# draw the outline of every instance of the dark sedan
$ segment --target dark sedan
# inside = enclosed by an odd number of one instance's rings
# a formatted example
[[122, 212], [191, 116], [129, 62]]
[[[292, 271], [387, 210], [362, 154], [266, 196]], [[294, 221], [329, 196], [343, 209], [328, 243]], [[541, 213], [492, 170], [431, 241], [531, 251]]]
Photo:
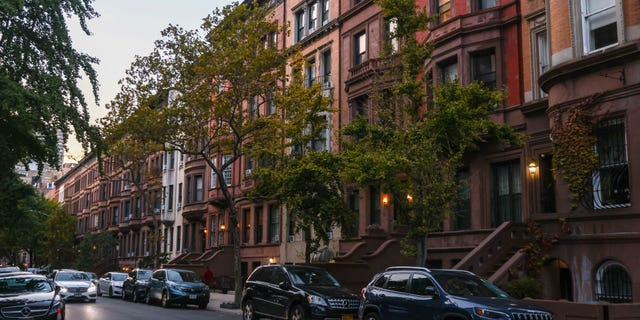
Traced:
[[159, 301], [163, 307], [168, 307], [173, 304], [184, 306], [188, 304], [195, 304], [201, 309], [206, 309], [210, 296], [209, 287], [205, 285], [196, 273], [190, 270], [174, 269], [160, 269], [153, 272], [152, 276], [148, 282], [148, 288], [146, 298], [146, 303], [149, 304]]
[[125, 300], [131, 298], [134, 303], [140, 300], [144, 299], [147, 291], [147, 287], [148, 281], [151, 277], [152, 273], [152, 270], [136, 268], [129, 272], [128, 277], [124, 281], [122, 291], [122, 299]]
[[53, 283], [43, 275], [39, 275], [21, 272], [9, 273], [0, 275], [0, 319], [22, 319], [45, 320], [63, 320], [65, 317], [65, 305], [58, 293], [59, 289], [55, 287]]

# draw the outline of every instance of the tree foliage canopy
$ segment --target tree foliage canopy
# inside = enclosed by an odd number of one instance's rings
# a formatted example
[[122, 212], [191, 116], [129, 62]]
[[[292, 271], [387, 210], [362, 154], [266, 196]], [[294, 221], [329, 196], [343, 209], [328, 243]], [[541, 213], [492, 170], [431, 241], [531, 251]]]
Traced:
[[93, 87], [93, 95], [97, 102], [98, 83], [93, 65], [99, 63], [97, 59], [74, 49], [68, 32], [66, 18], [70, 16], [76, 16], [84, 32], [89, 34], [86, 24], [87, 20], [99, 16], [92, 6], [93, 0], [59, 0], [53, 1], [34, 0], [30, 1], [1, 1], [0, 6], [0, 151], [3, 155], [0, 161], [0, 172], [4, 173], [12, 169], [16, 163], [34, 161], [41, 165], [45, 163], [56, 166], [60, 163], [58, 145], [60, 133], [65, 144], [70, 134], [74, 134], [85, 149], [99, 147], [100, 138], [97, 128], [89, 123], [89, 117], [86, 100], [77, 83], [83, 76], [87, 77]]

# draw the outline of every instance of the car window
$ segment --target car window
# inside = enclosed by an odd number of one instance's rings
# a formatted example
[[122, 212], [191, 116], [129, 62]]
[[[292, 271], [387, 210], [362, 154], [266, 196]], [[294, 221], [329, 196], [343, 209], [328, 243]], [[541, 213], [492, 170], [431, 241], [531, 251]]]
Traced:
[[199, 277], [195, 272], [189, 271], [181, 271], [167, 270], [168, 279], [169, 281], [178, 282], [201, 282], [200, 278]]
[[151, 271], [145, 270], [139, 270], [137, 274], [137, 279], [140, 280], [146, 280], [150, 278], [151, 276]]
[[389, 274], [385, 274], [381, 276], [373, 283], [373, 286], [377, 287], [384, 288], [384, 286], [390, 275]]
[[250, 275], [248, 281], [266, 281], [265, 277], [266, 273], [267, 267], [262, 267], [257, 269]]
[[126, 278], [126, 274], [112, 274], [112, 280], [115, 281], [124, 281]]
[[391, 274], [385, 285], [385, 289], [401, 292], [405, 292], [407, 289], [407, 285], [409, 281], [409, 278], [411, 274], [407, 272], [408, 273], [399, 273]]
[[433, 282], [429, 279], [426, 275], [418, 273], [414, 273], [411, 279], [410, 291], [409, 292], [414, 294], [421, 295], [426, 295], [426, 288], [429, 286], [434, 286]]
[[269, 280], [270, 283], [275, 284], [281, 284], [279, 283], [284, 282], [287, 280], [287, 276], [285, 272], [280, 268], [273, 268], [273, 272]]
[[163, 270], [158, 270], [154, 272], [152, 277], [159, 280], [163, 280], [165, 279], [164, 272]]
[[55, 280], [58, 281], [89, 281], [89, 279], [87, 275], [83, 273], [79, 272], [60, 272], [56, 274]]
[[291, 277], [291, 281], [295, 284], [299, 286], [328, 286], [337, 287], [341, 285], [330, 273], [323, 269], [308, 268], [304, 268], [288, 267], [287, 269]]
[[444, 290], [450, 294], [458, 296], [468, 296], [491, 297], [506, 297], [507, 295], [496, 287], [481, 279], [470, 275], [462, 274], [433, 274]]
[[53, 291], [53, 288], [49, 282], [49, 281], [44, 278], [31, 278], [18, 277], [14, 278], [3, 278], [0, 282], [0, 295], [12, 294], [34, 293], [39, 292], [49, 292]]

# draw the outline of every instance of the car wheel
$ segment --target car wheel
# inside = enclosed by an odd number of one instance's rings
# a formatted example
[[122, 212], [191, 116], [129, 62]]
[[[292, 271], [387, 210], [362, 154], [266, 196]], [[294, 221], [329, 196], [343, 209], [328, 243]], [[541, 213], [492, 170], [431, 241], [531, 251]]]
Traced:
[[165, 308], [168, 308], [170, 305], [169, 300], [169, 296], [168, 292], [164, 291], [163, 290], [161, 301], [161, 306]]
[[98, 296], [102, 296], [102, 294], [100, 286], [96, 286], [97, 297]]
[[124, 301], [128, 300], [127, 299], [126, 291], [124, 290], [124, 286], [121, 290], [121, 299]]
[[137, 303], [139, 299], [138, 294], [138, 289], [134, 287], [134, 289], [132, 295], [132, 300], [135, 304], [136, 301]]
[[201, 309], [206, 309], [208, 304], [209, 303], [202, 303], [198, 305], [198, 308]]
[[152, 300], [151, 295], [149, 291], [147, 291], [145, 296], [145, 300], [146, 304], [151, 305], [153, 301]]
[[299, 304], [294, 306], [290, 312], [289, 319], [294, 320], [305, 320], [307, 317], [304, 308], [300, 305]]
[[256, 315], [254, 307], [252, 300], [247, 300], [244, 305], [242, 311], [243, 316], [243, 320], [256, 320], [260, 317]]
[[364, 316], [363, 320], [379, 320], [379, 316], [374, 312], [369, 312]]
[[112, 287], [109, 287], [108, 293], [108, 297], [110, 298], [113, 297], [113, 291]]

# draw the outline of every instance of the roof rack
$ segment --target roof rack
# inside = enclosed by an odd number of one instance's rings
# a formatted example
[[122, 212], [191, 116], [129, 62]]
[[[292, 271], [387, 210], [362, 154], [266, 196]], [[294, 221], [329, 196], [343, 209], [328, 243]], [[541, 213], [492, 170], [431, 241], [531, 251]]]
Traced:
[[411, 266], [393, 266], [386, 268], [385, 271], [402, 270], [417, 270], [430, 272], [430, 270], [429, 269], [425, 267]]

